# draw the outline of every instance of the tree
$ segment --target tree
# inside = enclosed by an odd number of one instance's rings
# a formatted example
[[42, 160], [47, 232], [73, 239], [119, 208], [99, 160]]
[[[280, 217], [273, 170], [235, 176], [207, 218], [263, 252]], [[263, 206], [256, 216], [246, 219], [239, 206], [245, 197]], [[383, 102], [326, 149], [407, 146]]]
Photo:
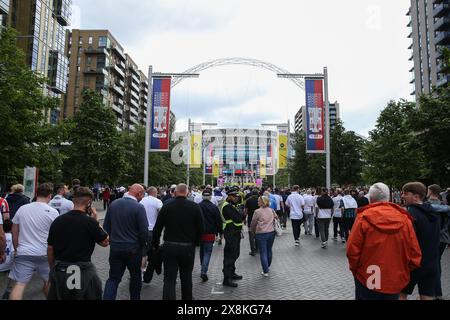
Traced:
[[386, 108], [381, 112], [374, 130], [370, 132], [370, 139], [365, 148], [364, 152], [367, 163], [364, 172], [366, 182], [370, 184], [378, 182], [383, 182], [392, 187], [400, 188], [404, 183], [419, 180], [424, 178], [424, 164], [422, 154], [415, 146], [415, 136], [412, 132], [410, 127], [411, 119], [417, 111], [415, 104], [404, 100], [397, 102], [393, 101], [389, 102]]
[[49, 151], [42, 143], [48, 140], [48, 128], [44, 126], [45, 120], [44, 114], [46, 110], [52, 109], [57, 106], [59, 100], [44, 96], [43, 89], [45, 82], [45, 78], [31, 71], [25, 63], [25, 54], [16, 44], [17, 32], [10, 28], [1, 28], [0, 33], [0, 114], [1, 131], [0, 148], [2, 152], [0, 159], [0, 176], [5, 184], [14, 181], [20, 181], [23, 174], [23, 167], [28, 166], [39, 166], [43, 164], [42, 153]]
[[66, 179], [79, 178], [84, 185], [88, 185], [97, 182], [104, 182], [112, 184], [119, 182], [119, 178], [123, 175], [126, 167], [124, 146], [120, 142], [120, 135], [116, 128], [116, 118], [111, 109], [102, 104], [102, 97], [98, 92], [87, 90], [83, 92], [82, 102], [79, 110], [72, 119], [66, 121], [68, 127], [69, 137], [68, 139], [69, 145], [66, 149], [67, 159], [64, 163], [64, 175]]
[[363, 164], [362, 155], [364, 143], [363, 139], [359, 137], [352, 131], [347, 132], [344, 127], [342, 121], [338, 120], [334, 128], [331, 132], [330, 138], [331, 148], [331, 174], [332, 182], [341, 186], [348, 185], [358, 185], [361, 181], [361, 176]]
[[296, 184], [305, 187], [324, 186], [326, 181], [325, 159], [325, 155], [321, 154], [306, 154], [306, 136], [302, 133], [294, 135], [294, 144], [295, 156], [290, 166], [291, 182], [292, 185]]

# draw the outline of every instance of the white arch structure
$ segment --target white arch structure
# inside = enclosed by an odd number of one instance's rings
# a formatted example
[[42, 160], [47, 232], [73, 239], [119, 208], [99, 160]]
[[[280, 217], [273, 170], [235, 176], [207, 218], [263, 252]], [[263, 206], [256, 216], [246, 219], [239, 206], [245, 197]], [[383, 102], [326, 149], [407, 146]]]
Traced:
[[[255, 59], [235, 57], [236, 58], [225, 58], [213, 60], [206, 62], [200, 64], [189, 69], [181, 74], [194, 74], [215, 67], [223, 66], [228, 65], [246, 65], [260, 68], [268, 70], [276, 73], [277, 74], [291, 74], [290, 72], [271, 63]], [[304, 82], [297, 78], [290, 78], [288, 79], [301, 89], [304, 90]], [[178, 77], [174, 76], [172, 82], [172, 88], [174, 87], [187, 78], [185, 77]]]

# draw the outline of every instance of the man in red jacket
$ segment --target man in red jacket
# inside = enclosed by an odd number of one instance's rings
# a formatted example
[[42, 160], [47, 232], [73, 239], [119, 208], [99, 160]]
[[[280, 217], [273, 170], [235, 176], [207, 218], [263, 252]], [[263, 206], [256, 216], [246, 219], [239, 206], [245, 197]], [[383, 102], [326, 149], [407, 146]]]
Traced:
[[371, 204], [361, 209], [358, 214], [347, 244], [347, 252], [350, 268], [355, 278], [355, 300], [398, 300], [400, 293], [410, 281], [410, 272], [420, 266], [422, 255], [412, 223], [413, 219], [406, 210], [395, 204], [389, 202], [390, 196], [390, 189], [384, 183], [377, 183], [370, 188], [369, 195]]

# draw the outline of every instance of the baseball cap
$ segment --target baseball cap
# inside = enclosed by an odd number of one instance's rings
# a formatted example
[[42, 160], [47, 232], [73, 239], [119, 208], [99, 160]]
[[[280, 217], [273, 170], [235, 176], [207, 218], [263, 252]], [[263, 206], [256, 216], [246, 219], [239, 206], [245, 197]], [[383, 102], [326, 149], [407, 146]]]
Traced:
[[227, 193], [228, 196], [233, 195], [233, 196], [237, 196], [239, 193], [239, 189], [235, 187], [232, 187], [232, 189], [231, 187]]

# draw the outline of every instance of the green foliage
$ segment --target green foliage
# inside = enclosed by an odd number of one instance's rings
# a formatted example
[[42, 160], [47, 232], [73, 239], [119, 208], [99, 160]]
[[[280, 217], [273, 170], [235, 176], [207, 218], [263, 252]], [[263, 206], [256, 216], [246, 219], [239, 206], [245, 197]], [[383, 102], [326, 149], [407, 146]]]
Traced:
[[[0, 36], [0, 114], [1, 131], [0, 148], [2, 152], [0, 159], [0, 180], [4, 184], [21, 181], [24, 166], [39, 166], [43, 164], [43, 153], [50, 154], [51, 146], [47, 143], [49, 139], [47, 135], [49, 132], [44, 124], [45, 120], [44, 115], [46, 110], [53, 109], [59, 101], [44, 96], [43, 89], [45, 78], [31, 71], [25, 63], [25, 54], [16, 45], [17, 32], [9, 28], [2, 28]], [[55, 159], [51, 157], [50, 161]]]
[[417, 111], [416, 104], [402, 100], [398, 102], [391, 101], [381, 113], [377, 121], [376, 128], [370, 132], [370, 143], [368, 143], [364, 151], [367, 162], [364, 173], [367, 183], [383, 182], [392, 187], [400, 188], [404, 183], [417, 180], [423, 178], [424, 173], [423, 162], [420, 150], [416, 148], [415, 136], [410, 129], [411, 118]]
[[69, 145], [66, 149], [67, 158], [64, 162], [63, 168], [66, 181], [76, 177], [85, 185], [101, 182], [112, 184], [118, 183], [120, 178], [127, 166], [125, 159], [125, 146], [120, 143], [120, 135], [116, 128], [116, 118], [111, 109], [103, 105], [101, 94], [94, 91], [84, 91], [82, 101], [79, 112], [76, 113], [73, 118], [67, 121], [68, 131], [68, 141]]
[[290, 166], [291, 177], [290, 181], [292, 185], [296, 184], [304, 187], [319, 186], [323, 186], [326, 184], [325, 155], [321, 154], [306, 154], [306, 138], [303, 133], [294, 135], [294, 141], [295, 157]]
[[353, 131], [345, 131], [342, 121], [339, 120], [336, 124], [335, 128], [331, 132], [330, 136], [331, 150], [331, 175], [332, 183], [342, 186], [349, 185], [358, 185], [362, 182], [363, 156], [364, 140], [356, 135]]

